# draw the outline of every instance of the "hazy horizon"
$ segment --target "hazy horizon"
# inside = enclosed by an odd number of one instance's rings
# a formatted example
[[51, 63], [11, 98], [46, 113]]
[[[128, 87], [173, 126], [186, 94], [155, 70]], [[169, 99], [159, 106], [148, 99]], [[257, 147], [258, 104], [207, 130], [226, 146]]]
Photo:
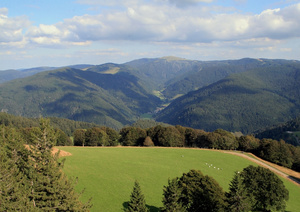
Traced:
[[29, 1], [14, 0], [1, 2], [0, 13], [0, 70], [27, 68], [45, 66], [61, 67], [76, 64], [100, 64], [111, 62], [119, 64], [141, 58], [157, 58], [169, 55], [194, 60], [218, 60], [239, 59], [247, 57], [252, 58], [284, 59], [299, 60], [300, 34], [300, 4], [298, 0], [232, 0], [226, 1], [212, 0], [113, 0], [108, 2], [103, 0], [77, 0]]

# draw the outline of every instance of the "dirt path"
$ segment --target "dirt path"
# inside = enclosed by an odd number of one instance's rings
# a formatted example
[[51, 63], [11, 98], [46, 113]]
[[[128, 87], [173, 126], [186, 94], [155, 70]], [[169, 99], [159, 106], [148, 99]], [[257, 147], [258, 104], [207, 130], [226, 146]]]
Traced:
[[53, 147], [52, 150], [52, 154], [56, 154], [59, 150], [60, 152], [59, 153], [59, 157], [69, 156], [73, 155], [71, 153], [61, 150], [57, 149], [59, 148]]
[[269, 169], [275, 173], [285, 178], [300, 187], [300, 180], [299, 182], [300, 177], [300, 173], [284, 167], [274, 164], [257, 157], [254, 155], [250, 153], [245, 154], [245, 153], [236, 152], [228, 151], [222, 151], [222, 152], [239, 156], [249, 160], [258, 164], [259, 165]]

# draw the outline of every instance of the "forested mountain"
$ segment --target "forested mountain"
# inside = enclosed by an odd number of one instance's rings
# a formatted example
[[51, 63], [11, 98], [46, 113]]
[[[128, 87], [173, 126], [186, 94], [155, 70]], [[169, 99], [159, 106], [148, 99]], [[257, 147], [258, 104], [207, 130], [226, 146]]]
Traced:
[[146, 81], [150, 85], [153, 90], [160, 90], [164, 89], [166, 82], [182, 75], [193, 70], [203, 62], [191, 60], [186, 60], [181, 58], [173, 57], [161, 57], [163, 58], [147, 59], [140, 59], [125, 63], [128, 66], [132, 67], [133, 69], [131, 73]]
[[63, 68], [61, 69], [39, 73], [33, 76], [21, 79], [17, 79], [0, 85], [0, 108], [9, 113], [29, 117], [37, 117], [41, 116], [46, 117], [50, 116], [67, 118], [79, 121], [86, 121], [108, 126], [115, 128], [119, 128], [124, 125], [133, 122], [142, 113], [153, 111], [160, 103], [159, 99], [146, 91], [140, 83], [138, 78], [125, 72], [121, 72], [114, 74], [105, 74], [92, 71], [69, 68]]
[[[164, 58], [140, 59], [122, 64], [109, 63], [95, 66], [89, 65], [78, 65], [47, 71], [38, 68], [25, 70], [21, 72], [42, 72], [32, 76], [7, 82], [0, 85], [0, 111], [28, 117], [61, 117], [79, 121], [86, 121], [119, 129], [123, 126], [131, 124], [140, 118], [143, 113], [151, 114], [155, 111], [162, 110], [157, 116], [157, 121], [165, 122], [176, 125], [176, 124], [213, 131], [218, 128], [223, 128], [227, 130], [248, 133], [280, 123], [287, 121], [299, 115], [299, 61], [284, 60], [254, 59], [247, 58], [238, 60], [214, 61], [203, 61], [189, 60], [173, 57], [162, 57]], [[12, 70], [11, 77], [16, 73]], [[165, 110], [164, 106], [171, 103]]]
[[257, 132], [256, 132], [255, 136], [258, 138], [269, 138], [277, 140], [281, 140], [282, 139], [286, 141], [288, 143], [292, 144], [296, 146], [300, 146], [300, 117], [297, 117], [297, 118], [282, 124], [277, 125], [266, 129], [262, 129]]
[[229, 77], [190, 93], [174, 101], [164, 110], [157, 116], [157, 120], [159, 121], [212, 131], [219, 128], [231, 131], [241, 131], [245, 134], [273, 124], [287, 121], [299, 115], [300, 109], [300, 62], [290, 62], [286, 64], [282, 63], [276, 66], [260, 67], [246, 72], [230, 75]]
[[171, 99], [178, 96], [187, 94], [187, 93], [209, 85], [222, 79], [232, 74], [237, 73], [243, 72], [255, 69], [259, 67], [275, 67], [280, 66], [291, 63], [291, 61], [281, 60], [254, 59], [249, 58], [243, 58], [245, 59], [236, 60], [214, 61], [203, 62], [199, 62], [188, 72], [175, 78], [170, 80], [166, 83], [165, 88], [162, 92], [167, 99]]
[[[54, 69], [58, 69], [58, 67], [37, 67], [33, 68], [17, 70], [11, 69], [13, 70], [8, 70], [0, 71], [0, 83], [1, 83], [15, 79], [22, 78], [26, 77], [31, 76], [40, 72], [54, 70]], [[84, 64], [80, 65], [77, 65], [67, 66], [71, 68], [81, 69], [85, 69], [90, 67], [93, 65], [89, 65]]]
[[19, 78], [23, 78], [29, 76], [31, 76], [35, 74], [40, 72], [45, 71], [56, 69], [57, 68], [51, 67], [36, 67], [38, 68], [34, 68], [19, 70], [10, 70], [0, 71], [0, 83], [1, 83], [15, 79]]

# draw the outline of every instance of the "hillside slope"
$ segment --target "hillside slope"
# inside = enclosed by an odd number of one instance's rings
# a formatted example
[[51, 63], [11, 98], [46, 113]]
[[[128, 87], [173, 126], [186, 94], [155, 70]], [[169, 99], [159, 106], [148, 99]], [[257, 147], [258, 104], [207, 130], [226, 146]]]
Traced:
[[[40, 72], [48, 71], [58, 69], [58, 67], [36, 67], [34, 68], [33, 68], [17, 70], [11, 69], [13, 70], [8, 70], [0, 71], [0, 83], [3, 83], [14, 79], [23, 78], [30, 76], [31, 76]], [[67, 67], [71, 68], [82, 69], [86, 69], [92, 66], [93, 65], [81, 64], [79, 65], [72, 65]]]
[[187, 94], [188, 92], [196, 90], [209, 85], [218, 81], [230, 75], [235, 73], [239, 73], [255, 69], [260, 67], [265, 68], [275, 67], [289, 65], [290, 63], [294, 63], [293, 61], [285, 60], [257, 59], [247, 58], [236, 60], [214, 61], [199, 62], [189, 71], [172, 79], [165, 83], [165, 88], [162, 92], [167, 99], [172, 99], [172, 98]]
[[254, 135], [258, 138], [270, 138], [275, 140], [279, 140], [282, 139], [286, 142], [292, 144], [296, 146], [300, 146], [300, 140], [299, 136], [300, 126], [300, 116], [296, 118], [285, 123], [270, 127], [271, 128], [263, 129], [260, 130]]
[[84, 121], [97, 123], [115, 128], [119, 128], [134, 121], [142, 113], [153, 111], [160, 102], [158, 98], [148, 93], [139, 82], [138, 78], [124, 72], [113, 74], [103, 74], [92, 71], [83, 71], [78, 69], [66, 68], [56, 70], [47, 72], [43, 72], [30, 77], [14, 80], [0, 85], [0, 109], [12, 114], [29, 117], [50, 116], [61, 117], [79, 121]]
[[38, 67], [34, 68], [21, 70], [10, 70], [0, 71], [0, 83], [5, 83], [3, 82], [9, 81], [15, 79], [22, 78], [34, 75], [34, 74], [45, 71], [56, 69], [57, 68], [51, 67]]
[[[162, 57], [164, 58], [140, 59], [122, 64], [108, 63], [94, 66], [90, 65], [77, 65], [45, 72], [48, 67], [21, 70], [22, 73], [29, 73], [42, 72], [29, 77], [15, 80], [0, 84], [0, 110], [8, 113], [30, 117], [48, 116], [56, 116], [81, 121], [93, 122], [115, 128], [119, 128], [135, 121], [144, 113], [150, 113], [159, 109], [171, 102], [172, 104], [157, 116], [158, 121], [204, 129], [208, 131], [218, 128], [223, 128], [230, 131], [240, 131], [247, 133], [292, 119], [299, 115], [298, 104], [299, 98], [298, 91], [298, 79], [299, 61], [283, 60], [257, 59], [246, 58], [238, 60], [212, 61], [203, 61], [189, 60], [173, 57]], [[13, 70], [10, 77], [18, 77]], [[153, 95], [159, 96], [162, 100]]]
[[237, 74], [234, 74], [222, 80], [193, 92], [191, 92], [173, 102], [157, 116], [157, 120], [164, 122], [203, 129], [207, 131], [211, 131], [220, 128], [230, 131], [240, 131], [244, 133], [249, 133], [264, 127], [289, 120], [299, 115], [300, 109], [300, 66], [299, 62], [291, 63], [291, 61], [288, 65], [284, 64], [275, 66], [257, 68], [253, 70]]
[[149, 85], [151, 89], [156, 90], [160, 90], [164, 88], [166, 82], [177, 77], [186, 73], [193, 70], [197, 65], [201, 64], [201, 61], [187, 60], [181, 58], [171, 57], [161, 57], [163, 58], [145, 59], [147, 58], [135, 60], [124, 64], [131, 67], [132, 67], [131, 73], [137, 76], [145, 81]]

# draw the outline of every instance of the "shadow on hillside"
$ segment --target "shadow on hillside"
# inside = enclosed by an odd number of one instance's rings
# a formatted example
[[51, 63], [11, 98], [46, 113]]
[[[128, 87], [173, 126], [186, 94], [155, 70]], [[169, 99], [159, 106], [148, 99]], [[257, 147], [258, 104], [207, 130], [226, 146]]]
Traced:
[[[155, 206], [151, 206], [146, 204], [146, 206], [149, 210], [149, 212], [158, 212], [161, 210], [159, 208]], [[128, 207], [128, 203], [130, 202], [126, 201], [128, 202], [124, 202], [123, 205], [123, 211], [126, 211]]]

